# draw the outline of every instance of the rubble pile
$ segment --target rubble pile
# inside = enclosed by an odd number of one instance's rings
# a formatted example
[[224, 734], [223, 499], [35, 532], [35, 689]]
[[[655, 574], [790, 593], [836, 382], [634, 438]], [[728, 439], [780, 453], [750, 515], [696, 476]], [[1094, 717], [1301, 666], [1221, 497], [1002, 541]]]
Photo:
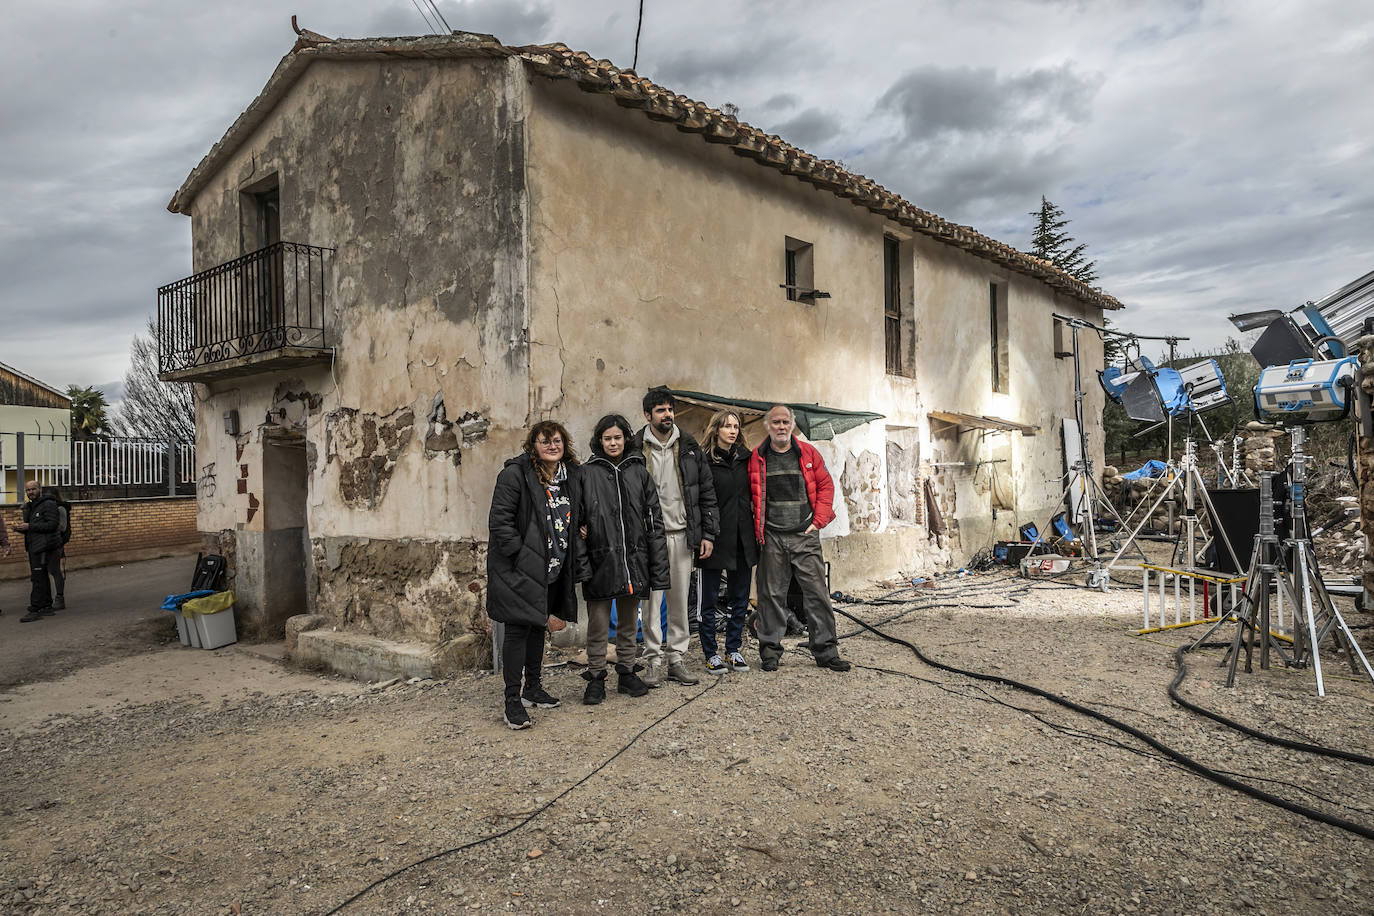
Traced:
[[1343, 496], [1335, 498], [1338, 508], [1322, 516], [1311, 520], [1313, 546], [1323, 573], [1337, 572], [1356, 576], [1360, 575], [1366, 550], [1365, 537], [1361, 529], [1361, 520], [1358, 498], [1354, 496]]
[[1275, 470], [1275, 442], [1278, 432], [1267, 425], [1252, 420], [1245, 427], [1245, 439], [1242, 445], [1244, 467], [1247, 473], [1257, 479], [1258, 472]]
[[[1125, 479], [1117, 467], [1109, 465], [1103, 468], [1101, 484], [1106, 498], [1132, 527], [1140, 521], [1137, 511], [1147, 495], [1151, 502], [1159, 497], [1160, 488], [1165, 485], [1157, 478]], [[1164, 529], [1168, 525], [1168, 503], [1161, 503], [1152, 516], [1146, 530], [1156, 531]]]

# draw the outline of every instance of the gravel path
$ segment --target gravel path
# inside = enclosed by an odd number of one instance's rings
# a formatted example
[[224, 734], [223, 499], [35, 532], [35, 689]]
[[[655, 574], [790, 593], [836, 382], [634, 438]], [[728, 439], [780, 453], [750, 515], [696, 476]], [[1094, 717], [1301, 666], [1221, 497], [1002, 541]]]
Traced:
[[[690, 689], [671, 685], [637, 701], [613, 692], [600, 708], [578, 704], [583, 682], [569, 665], [550, 668], [547, 685], [566, 705], [536, 714], [534, 729], [513, 734], [500, 723], [499, 680], [487, 675], [375, 688], [326, 679], [295, 693], [134, 704], [0, 732], [0, 910], [24, 913], [325, 913], [378, 878], [427, 856], [441, 856], [391, 879], [344, 910], [350, 913], [515, 911], [893, 913], [1370, 913], [1374, 908], [1372, 841], [1267, 806], [1187, 772], [1119, 731], [1031, 696], [925, 667], [904, 648], [856, 635], [841, 646], [856, 668], [846, 675], [817, 669], [803, 652], [787, 652], [781, 671], [726, 675]], [[1214, 767], [1248, 775], [1266, 789], [1374, 827], [1374, 780], [1368, 767], [1272, 748], [1174, 707], [1164, 691], [1173, 674], [1172, 652], [1194, 629], [1137, 637], [1138, 597], [1130, 588], [1106, 594], [996, 575], [942, 581], [941, 588], [900, 594], [915, 603], [850, 606], [867, 621], [903, 614], [886, 627], [944, 662], [1031, 682], [1124, 720]], [[1277, 669], [1244, 675], [1227, 691], [1214, 652], [1193, 661], [1183, 689], [1194, 701], [1265, 730], [1373, 754], [1374, 687], [1330, 663], [1329, 696], [1316, 699], [1310, 673]], [[460, 852], [442, 852], [504, 831], [509, 834]]]

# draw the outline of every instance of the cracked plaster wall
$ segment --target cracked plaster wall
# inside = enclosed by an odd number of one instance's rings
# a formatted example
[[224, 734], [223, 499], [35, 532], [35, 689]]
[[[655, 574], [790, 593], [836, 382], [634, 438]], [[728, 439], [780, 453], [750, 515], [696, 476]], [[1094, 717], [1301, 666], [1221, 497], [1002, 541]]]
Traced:
[[[313, 609], [337, 621], [381, 620], [379, 596], [360, 617], [352, 593], [399, 596], [413, 575], [429, 583], [438, 564], [419, 541], [467, 545], [484, 530], [493, 480], [502, 463], [519, 449], [529, 410], [525, 235], [525, 80], [515, 61], [381, 61], [316, 62], [192, 204], [194, 270], [205, 270], [255, 247], [242, 231], [251, 199], [244, 194], [277, 179], [283, 239], [333, 248], [326, 285], [328, 341], [335, 346], [333, 363], [259, 374], [200, 387], [197, 440], [203, 464], [213, 465], [199, 502], [199, 528], [219, 541], [232, 532], [240, 560], [254, 555], [246, 541], [263, 530], [262, 441], [284, 426], [303, 439], [307, 452], [307, 527], [313, 540], [343, 538], [419, 552], [421, 560], [399, 564], [391, 574], [379, 565], [362, 586], [326, 564], [306, 563], [321, 578], [311, 584]], [[454, 604], [447, 621], [396, 616], [403, 625], [367, 625], [378, 633], [427, 635], [475, 626], [472, 616]], [[238, 410], [242, 432], [235, 438], [223, 433], [223, 413]], [[444, 601], [429, 602], [441, 618]]]
[[[822, 191], [643, 117], [630, 117], [612, 101], [559, 83], [534, 80], [529, 122], [531, 210], [531, 369], [536, 410], [563, 418], [582, 452], [596, 418], [613, 410], [642, 425], [641, 395], [653, 383], [750, 399], [810, 402], [880, 413], [886, 418], [819, 445], [837, 484], [837, 521], [824, 531], [828, 539], [871, 533], [874, 544], [899, 527], [889, 518], [886, 426], [910, 428], [918, 463], [932, 438], [928, 409], [992, 415], [1043, 427], [1036, 438], [1011, 437], [1010, 496], [1025, 517], [1046, 510], [1060, 495], [1057, 419], [1073, 413], [1072, 361], [1054, 359], [1052, 311], [1100, 320], [1100, 313], [1053, 294], [1046, 286], [903, 229]], [[914, 364], [912, 379], [885, 373], [883, 317], [883, 234], [896, 236], [912, 259], [902, 270], [909, 324], [903, 343]], [[1006, 283], [1010, 321], [1010, 393], [990, 392], [988, 283]], [[832, 294], [812, 305], [787, 300], [780, 285], [785, 236], [813, 243], [815, 286]], [[962, 513], [979, 542], [1013, 530], [1014, 512], [992, 514], [990, 491], [948, 492], [952, 524]], [[1090, 334], [1084, 340], [1083, 365], [1101, 365], [1101, 344]], [[887, 538], [920, 554], [924, 525], [915, 525], [918, 535]], [[1102, 399], [1095, 383], [1089, 387], [1085, 411], [1100, 416]], [[864, 575], [879, 567], [852, 552]], [[1090, 432], [1099, 460], [1103, 440], [1098, 426]], [[983, 545], [964, 539], [967, 553]]]

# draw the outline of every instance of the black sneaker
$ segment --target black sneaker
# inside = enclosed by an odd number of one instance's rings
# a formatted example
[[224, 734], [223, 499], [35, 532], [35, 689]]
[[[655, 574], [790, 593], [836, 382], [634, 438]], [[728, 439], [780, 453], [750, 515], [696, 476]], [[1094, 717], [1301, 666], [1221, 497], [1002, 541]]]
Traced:
[[550, 709], [558, 707], [561, 701], [544, 690], [540, 684], [526, 688], [522, 695], [521, 700], [522, 705], [527, 708], [537, 707], [543, 709]]
[[43, 615], [37, 611], [30, 610], [27, 614], [19, 619], [20, 622], [34, 622], [42, 619]]
[[643, 697], [649, 693], [649, 688], [637, 674], [638, 666], [634, 666], [634, 670], [622, 670], [617, 667], [617, 692], [636, 698]]
[[52, 610], [63, 610], [66, 608], [64, 596], [59, 595], [54, 598], [52, 606]]
[[838, 672], [846, 672], [850, 671], [852, 666], [850, 662], [838, 656], [835, 656], [827, 660], [816, 660], [817, 666]]
[[598, 705], [604, 701], [606, 695], [605, 682], [607, 673], [603, 670], [594, 674], [588, 671], [581, 674], [588, 682], [582, 701], [584, 705]]
[[779, 668], [779, 660], [775, 658], [762, 659], [761, 666], [761, 670], [768, 672], [776, 672]]
[[503, 718], [507, 726], [513, 730], [518, 730], [529, 728], [532, 722], [521, 701], [508, 700], [505, 704]]

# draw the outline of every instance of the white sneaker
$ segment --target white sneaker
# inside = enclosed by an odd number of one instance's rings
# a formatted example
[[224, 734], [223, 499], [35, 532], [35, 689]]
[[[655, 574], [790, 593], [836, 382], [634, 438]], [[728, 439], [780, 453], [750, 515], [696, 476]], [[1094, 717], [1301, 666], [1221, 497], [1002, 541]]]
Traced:
[[713, 655], [706, 661], [706, 670], [710, 673], [719, 675], [726, 673], [728, 669], [726, 664], [719, 655]]
[[751, 669], [740, 652], [736, 651], [729, 654], [729, 666], [732, 671], [739, 672], [746, 672]]

